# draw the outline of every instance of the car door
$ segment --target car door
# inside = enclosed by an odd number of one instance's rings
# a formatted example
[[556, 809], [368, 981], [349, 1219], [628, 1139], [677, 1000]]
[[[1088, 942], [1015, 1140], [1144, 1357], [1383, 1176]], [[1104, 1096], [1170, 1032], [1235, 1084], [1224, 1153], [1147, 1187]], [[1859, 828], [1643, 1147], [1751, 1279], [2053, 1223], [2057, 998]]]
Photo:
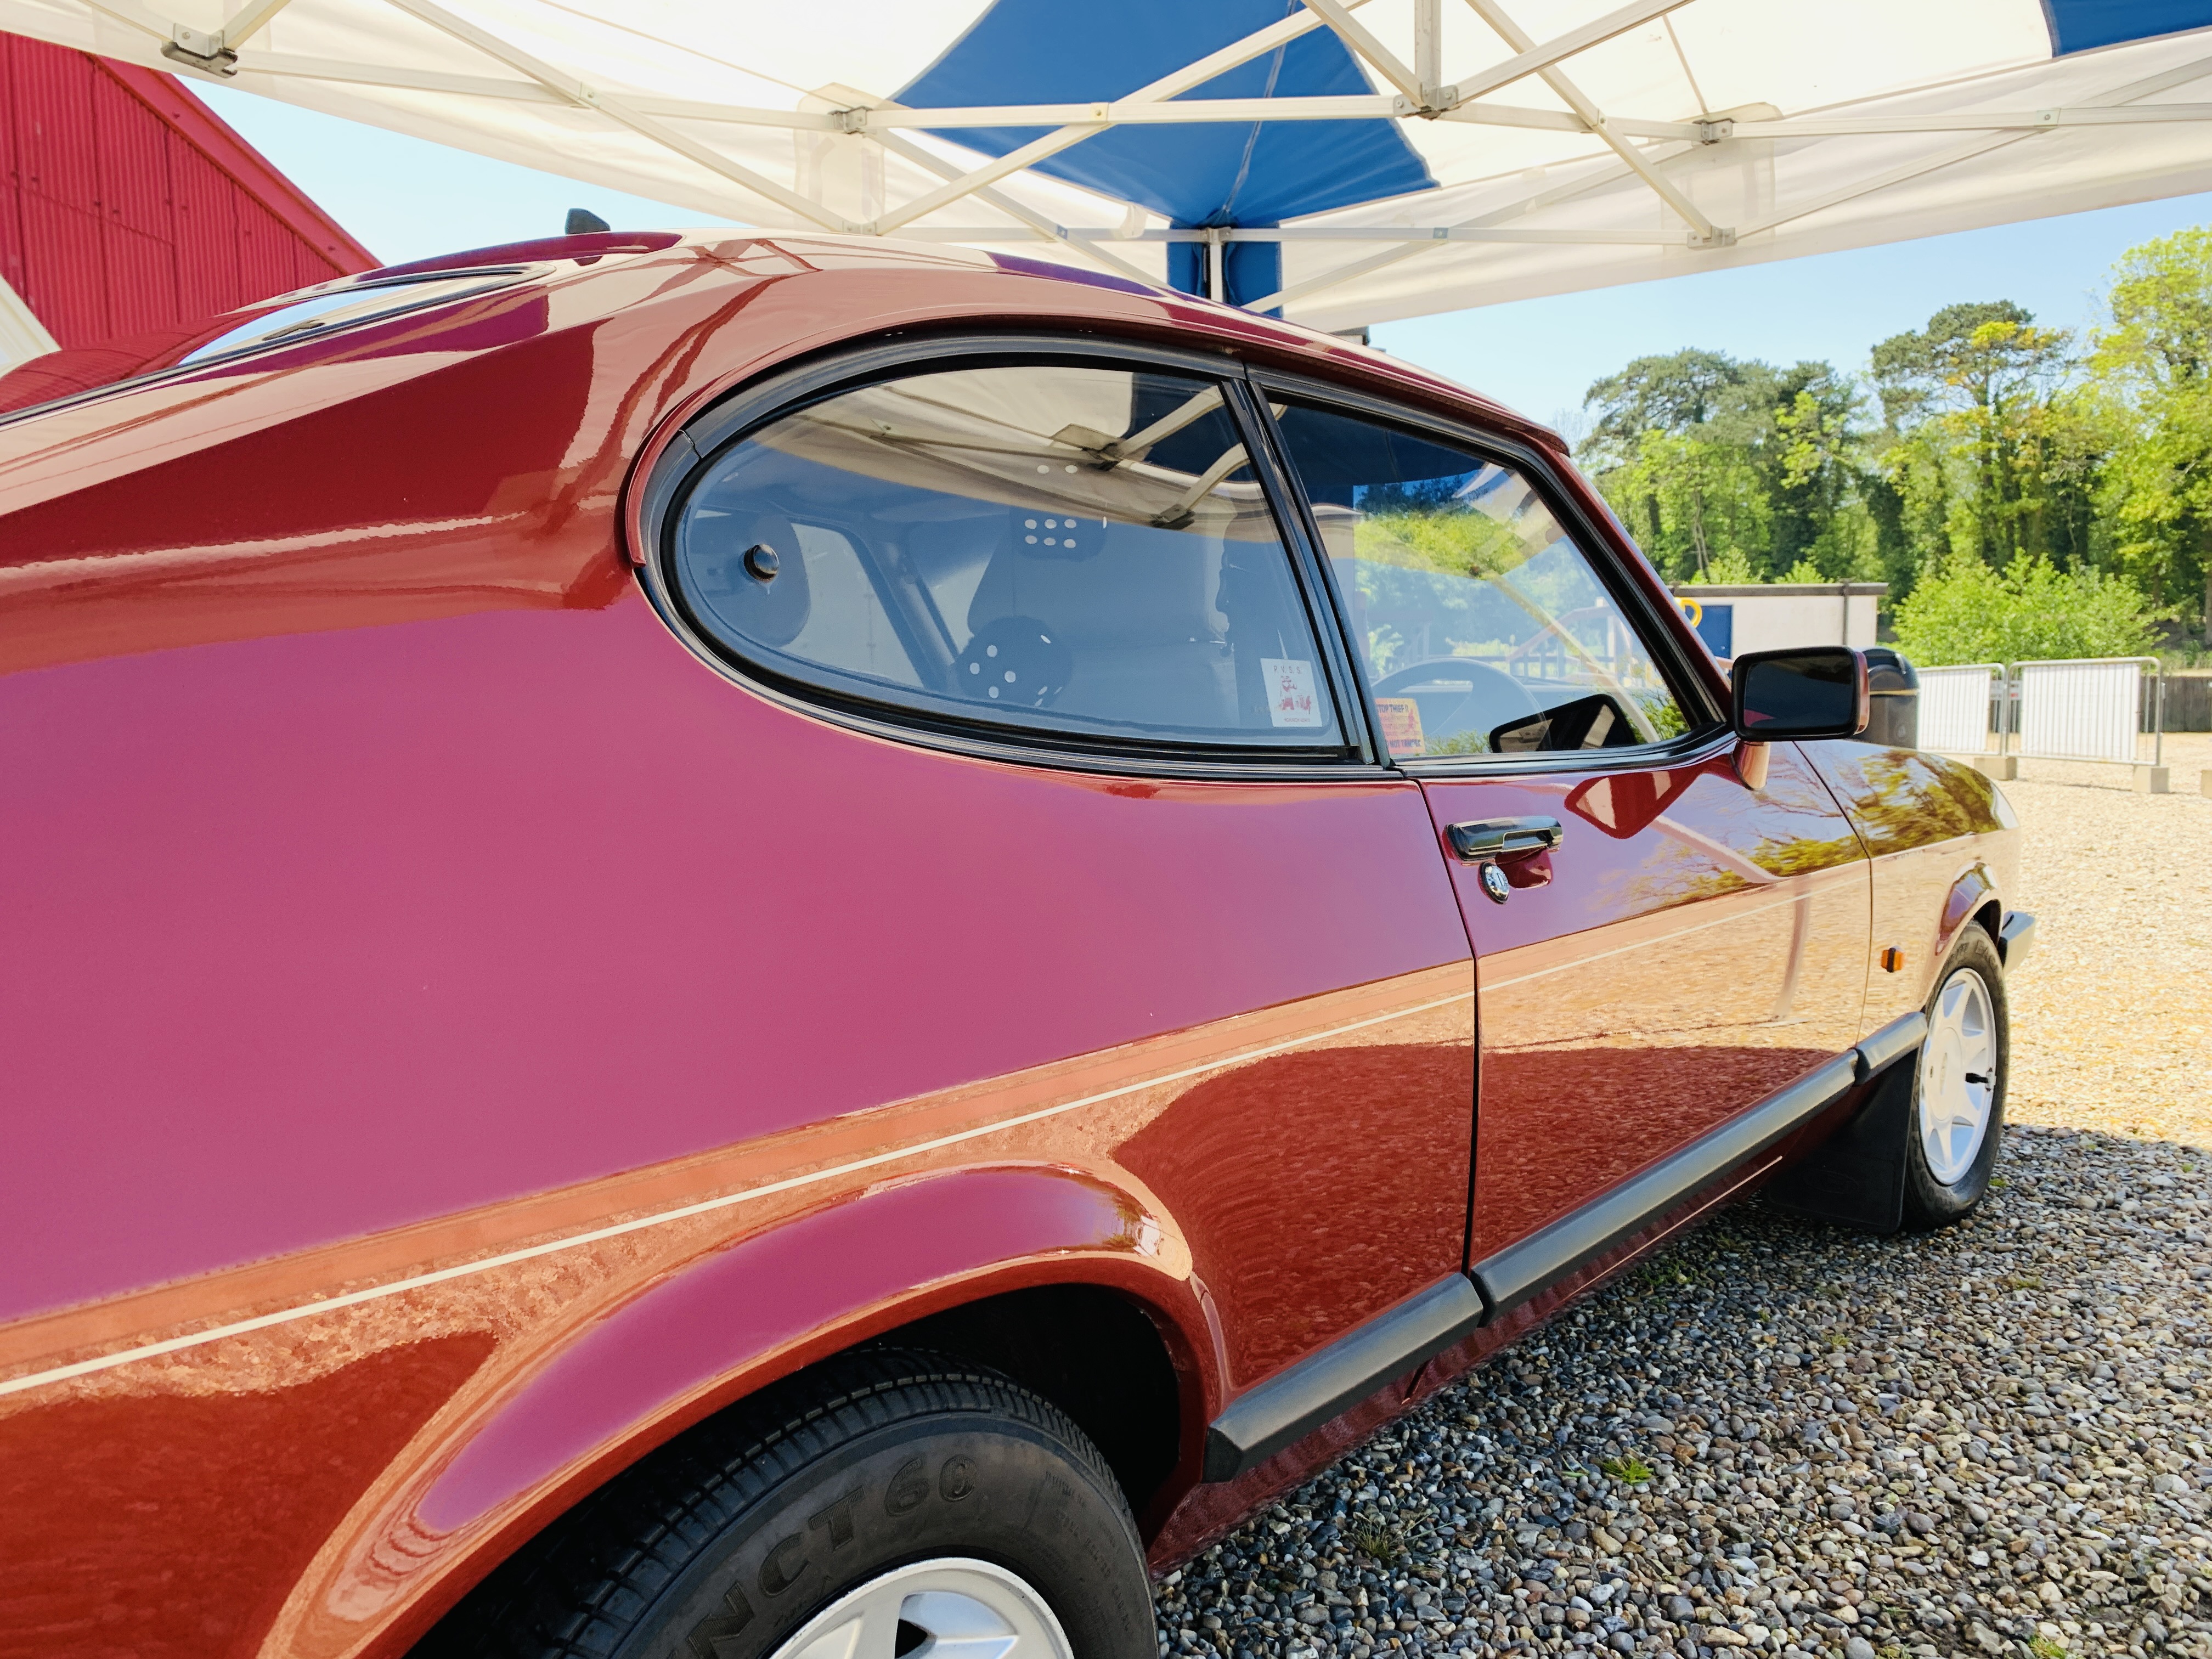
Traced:
[[1480, 1096], [1469, 1261], [1489, 1288], [1512, 1290], [1481, 1267], [1845, 1051], [1860, 1034], [1869, 903], [1867, 864], [1849, 823], [1802, 756], [1791, 744], [1761, 745], [1746, 765], [1711, 703], [1599, 537], [1557, 507], [1539, 456], [1362, 409], [1272, 391], [1280, 437], [1327, 550], [1380, 732], [1399, 765], [1421, 782], [1477, 961]]
[[[752, 682], [883, 737], [870, 769], [885, 855], [848, 872], [881, 922], [848, 940], [856, 989], [875, 961], [906, 963], [901, 983], [869, 993], [878, 1043], [895, 1040], [887, 1016], [933, 1006], [949, 1023], [919, 1050], [965, 1067], [908, 1086], [944, 1086], [1064, 1061], [1069, 1089], [1101, 1088], [1099, 1150], [1177, 1220], [1219, 1318], [1231, 1389], [1257, 1381], [1460, 1269], [1472, 1132], [1472, 963], [1418, 787], [1364, 751], [1358, 713], [1304, 540], [1285, 536], [1248, 453], [1243, 394], [1212, 365], [1065, 348], [1025, 356], [996, 342], [922, 352], [851, 385], [830, 370], [693, 428], [700, 465], [674, 484], [668, 602], [702, 648]], [[1158, 1087], [1133, 1088], [1149, 1066], [1177, 1074]]]

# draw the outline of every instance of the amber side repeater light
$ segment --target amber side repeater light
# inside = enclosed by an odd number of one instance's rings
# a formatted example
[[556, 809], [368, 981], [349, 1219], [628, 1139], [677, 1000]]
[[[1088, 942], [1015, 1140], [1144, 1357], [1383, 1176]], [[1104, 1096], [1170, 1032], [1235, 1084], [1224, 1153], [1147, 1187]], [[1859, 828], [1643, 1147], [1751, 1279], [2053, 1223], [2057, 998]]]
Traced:
[[1893, 974], [1901, 970], [1905, 961], [1904, 952], [1897, 947], [1887, 947], [1881, 952], [1880, 962], [1884, 970]]

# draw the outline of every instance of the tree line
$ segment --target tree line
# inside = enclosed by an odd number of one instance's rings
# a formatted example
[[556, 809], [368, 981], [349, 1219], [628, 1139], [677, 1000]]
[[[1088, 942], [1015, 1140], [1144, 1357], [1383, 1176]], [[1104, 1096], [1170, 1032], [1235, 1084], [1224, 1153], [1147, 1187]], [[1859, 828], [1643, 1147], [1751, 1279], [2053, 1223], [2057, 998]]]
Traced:
[[2105, 317], [2085, 334], [2039, 325], [2025, 308], [2005, 300], [1955, 304], [1874, 347], [1864, 380], [1818, 361], [1783, 368], [1701, 349], [1643, 358], [1589, 387], [1580, 459], [1622, 521], [1671, 581], [1886, 581], [1899, 643], [1923, 662], [2131, 653], [2160, 647], [2191, 660], [2212, 646], [2212, 228], [2196, 228], [2131, 248], [2114, 268]]

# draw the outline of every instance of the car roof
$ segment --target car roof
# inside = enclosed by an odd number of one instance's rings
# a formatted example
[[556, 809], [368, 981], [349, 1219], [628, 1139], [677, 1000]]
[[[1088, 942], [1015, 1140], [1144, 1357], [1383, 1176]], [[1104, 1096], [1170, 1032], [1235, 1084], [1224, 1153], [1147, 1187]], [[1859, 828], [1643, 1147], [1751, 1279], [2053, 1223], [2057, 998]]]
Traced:
[[[0, 376], [0, 427], [69, 404], [98, 402], [138, 385], [202, 373], [182, 360], [245, 323], [313, 297], [459, 271], [502, 268], [512, 276], [507, 289], [591, 288], [592, 279], [646, 264], [698, 262], [726, 267], [731, 276], [818, 283], [824, 345], [918, 325], [1017, 325], [1031, 335], [1072, 325], [1087, 333], [1133, 332], [1159, 343], [1236, 354], [1264, 367], [1305, 374], [1509, 432], [1565, 455], [1570, 448], [1559, 433], [1482, 394], [1356, 341], [1197, 296], [1050, 258], [867, 236], [714, 228], [598, 233], [489, 246], [388, 266], [270, 299], [191, 325], [36, 357]], [[289, 372], [356, 349], [370, 324], [288, 341], [231, 361], [238, 369]], [[439, 349], [460, 353], [498, 349], [501, 339], [441, 339]], [[95, 414], [79, 432], [101, 424]]]

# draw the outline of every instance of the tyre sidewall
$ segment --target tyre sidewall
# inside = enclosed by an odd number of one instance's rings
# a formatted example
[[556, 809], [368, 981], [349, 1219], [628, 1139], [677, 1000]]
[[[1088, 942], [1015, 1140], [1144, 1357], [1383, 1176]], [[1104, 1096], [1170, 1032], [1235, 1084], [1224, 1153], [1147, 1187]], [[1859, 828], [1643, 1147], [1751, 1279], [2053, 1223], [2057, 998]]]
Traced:
[[617, 1659], [764, 1659], [824, 1606], [887, 1571], [914, 1561], [947, 1557], [976, 1558], [1006, 1567], [1043, 1595], [1081, 1659], [1155, 1659], [1157, 1642], [1142, 1551], [1118, 1497], [1052, 1436], [1031, 1425], [963, 1413], [902, 1421], [856, 1435], [776, 1480], [701, 1548], [696, 1559], [644, 1613]]
[[1928, 1164], [1921, 1133], [1922, 1077], [1918, 1054], [1909, 1062], [1913, 1066], [1912, 1109], [1908, 1122], [1905, 1156], [1905, 1222], [1908, 1228], [1923, 1229], [1948, 1224], [1968, 1215], [1985, 1198], [2000, 1152], [2009, 1072], [2008, 1014], [2002, 961], [1984, 929], [1971, 923], [1964, 931], [1937, 976], [1924, 1011], [1932, 1023], [1943, 989], [1960, 969], [1971, 969], [1982, 978], [1990, 996], [1996, 1057], [1995, 1082], [1988, 1125], [1975, 1161], [1955, 1182], [1947, 1185], [1936, 1182]]

